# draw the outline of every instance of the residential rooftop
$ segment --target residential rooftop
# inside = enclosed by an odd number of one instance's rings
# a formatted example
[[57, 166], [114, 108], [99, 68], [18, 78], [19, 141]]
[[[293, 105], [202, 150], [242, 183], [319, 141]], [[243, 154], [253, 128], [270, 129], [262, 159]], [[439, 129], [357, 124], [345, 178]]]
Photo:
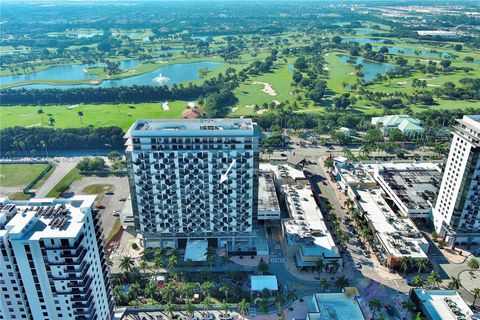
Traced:
[[327, 228], [321, 211], [316, 203], [310, 188], [306, 186], [294, 185], [283, 186], [285, 192], [291, 218], [283, 222], [285, 230], [287, 245], [300, 245], [303, 256], [314, 256], [335, 257], [339, 257], [339, 252], [331, 235]]
[[422, 311], [428, 314], [429, 319], [448, 320], [471, 320], [475, 319], [474, 314], [467, 304], [455, 290], [426, 290], [419, 288], [412, 289], [418, 298], [419, 299]]
[[259, 170], [259, 184], [258, 207], [258, 211], [269, 212], [276, 212], [280, 213], [280, 209], [274, 183], [274, 174], [272, 171], [264, 170]]
[[415, 259], [428, 257], [425, 252], [428, 250], [428, 243], [427, 241], [409, 218], [402, 218], [393, 212], [384, 199], [381, 194], [381, 189], [365, 189], [359, 188], [354, 191], [357, 195], [357, 201], [365, 215], [366, 218], [376, 233], [377, 240], [382, 242], [383, 246], [388, 252], [392, 256], [396, 258], [405, 257], [409, 257]]
[[435, 198], [438, 193], [442, 177], [441, 169], [437, 164], [431, 163], [411, 163], [389, 163], [369, 164], [367, 170], [373, 170], [373, 176], [387, 193], [395, 200], [404, 214], [408, 215], [411, 210], [412, 213], [419, 212], [429, 213], [432, 208]]
[[84, 217], [87, 209], [91, 208], [96, 196], [78, 196], [68, 199], [55, 199], [51, 198], [39, 199], [35, 199], [27, 201], [12, 201], [7, 198], [0, 199], [0, 238], [8, 235], [11, 239], [36, 241], [41, 239], [62, 238], [70, 238], [75, 237], [84, 225]]
[[277, 179], [283, 184], [292, 184], [299, 181], [305, 181], [307, 180], [303, 171], [295, 168], [289, 165], [275, 165], [264, 163], [260, 163], [260, 170], [265, 170], [272, 171], [275, 175], [276, 179]]
[[237, 131], [244, 132], [253, 131], [254, 128], [252, 120], [248, 118], [241, 118], [233, 119], [227, 118], [229, 119], [139, 119], [132, 125], [131, 129], [133, 135], [140, 134], [141, 131], [156, 132], [156, 134], [163, 134], [168, 135], [169, 133], [178, 134], [178, 131], [188, 131], [192, 133], [201, 133], [205, 134], [209, 131]]

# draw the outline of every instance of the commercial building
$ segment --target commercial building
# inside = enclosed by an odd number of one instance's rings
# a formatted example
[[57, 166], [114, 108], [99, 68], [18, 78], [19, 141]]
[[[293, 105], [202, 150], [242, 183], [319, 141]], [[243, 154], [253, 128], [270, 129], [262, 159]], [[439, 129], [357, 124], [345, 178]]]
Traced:
[[379, 250], [378, 258], [380, 262], [390, 267], [399, 267], [403, 258], [410, 258], [411, 260], [422, 259], [427, 259], [427, 255], [429, 244], [427, 241], [409, 218], [403, 218], [396, 214], [388, 205], [382, 196], [382, 189], [355, 189], [357, 203], [361, 212], [365, 218], [374, 236], [374, 244]]
[[410, 290], [410, 298], [412, 301], [428, 320], [472, 320], [477, 319], [478, 315], [474, 315], [474, 314], [467, 304], [457, 292], [453, 290], [425, 290], [420, 288], [416, 288]]
[[335, 319], [338, 320], [364, 320], [365, 318], [360, 307], [361, 299], [359, 292], [355, 287], [348, 287], [343, 289], [343, 293], [315, 293], [308, 305], [308, 313], [306, 319], [311, 320]]
[[413, 137], [423, 134], [424, 130], [421, 126], [421, 121], [417, 119], [411, 117], [407, 115], [387, 115], [389, 116], [377, 117], [373, 117], [370, 124], [380, 126], [383, 134], [387, 136], [391, 131], [396, 129], [402, 132], [405, 136], [409, 137]]
[[433, 212], [433, 221], [436, 231], [450, 244], [480, 244], [480, 115], [470, 115], [458, 120], [452, 131], [453, 136], [438, 195]]
[[257, 219], [258, 171], [258, 146], [259, 130], [251, 119], [215, 119], [169, 120], [137, 120], [127, 132], [126, 152], [129, 171], [129, 178], [135, 226], [147, 247], [185, 248], [188, 240], [208, 240], [211, 246], [226, 247], [230, 250], [247, 252], [253, 250], [255, 240], [254, 225]]
[[29, 201], [11, 201], [6, 198], [0, 200], [0, 319], [72, 319], [113, 319], [114, 306], [108, 268], [105, 258], [100, 218], [92, 208], [95, 196], [76, 196], [69, 199], [36, 199]]
[[268, 221], [275, 220], [279, 220], [281, 217], [281, 213], [275, 185], [275, 175], [272, 171], [260, 169], [259, 173], [258, 204], [258, 220]]
[[414, 218], [424, 218], [429, 219], [431, 215], [431, 211], [440, 186], [441, 178], [441, 170], [439, 166], [433, 163], [401, 162], [384, 163], [375, 164], [368, 164], [368, 170], [373, 170], [373, 176], [374, 178], [394, 203], [402, 214]]

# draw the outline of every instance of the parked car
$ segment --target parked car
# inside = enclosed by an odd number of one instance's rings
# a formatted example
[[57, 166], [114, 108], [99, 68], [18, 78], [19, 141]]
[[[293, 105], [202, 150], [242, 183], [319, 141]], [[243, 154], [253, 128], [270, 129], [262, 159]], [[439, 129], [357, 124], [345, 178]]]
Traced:
[[128, 199], [124, 197], [121, 198], [119, 198], [119, 201], [125, 201]]
[[112, 191], [108, 191], [104, 193], [106, 194], [104, 195], [112, 195], [115, 193]]
[[105, 209], [105, 206], [103, 205], [97, 205], [96, 208], [99, 209]]
[[358, 262], [356, 262], [355, 265], [357, 269], [362, 269], [362, 264]]
[[113, 216], [119, 216], [120, 214], [120, 210], [117, 210], [113, 211]]

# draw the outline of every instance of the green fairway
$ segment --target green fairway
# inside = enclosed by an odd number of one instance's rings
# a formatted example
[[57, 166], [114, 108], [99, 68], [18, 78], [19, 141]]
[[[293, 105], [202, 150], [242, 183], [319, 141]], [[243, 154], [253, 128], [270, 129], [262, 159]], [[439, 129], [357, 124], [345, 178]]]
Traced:
[[[288, 100], [293, 101], [295, 97], [291, 94], [293, 90], [290, 84], [292, 81], [291, 77], [292, 73], [289, 69], [289, 63], [281, 62], [276, 65], [273, 72], [254, 77], [245, 83], [241, 84], [234, 92], [239, 101], [231, 112], [232, 115], [245, 115], [255, 113], [253, 106], [255, 104], [261, 109], [263, 103], [267, 103], [269, 104], [275, 101], [282, 102]], [[265, 84], [267, 84], [274, 90], [272, 91], [265, 90], [268, 92], [261, 91], [266, 88]]]
[[[16, 126], [29, 127], [37, 127], [39, 126], [50, 127], [49, 116], [55, 119], [55, 128], [85, 127], [88, 126], [100, 127], [109, 126], [118, 126], [125, 130], [138, 118], [179, 118], [182, 112], [186, 107], [187, 101], [175, 101], [169, 103], [169, 110], [163, 110], [162, 103], [119, 104], [82, 104], [72, 108], [66, 105], [60, 106], [46, 106], [42, 107], [44, 114], [42, 123], [42, 118], [38, 111], [41, 107], [33, 106], [18, 106], [4, 107], [0, 108], [0, 129]], [[77, 112], [83, 112], [83, 117], [81, 120]]]
[[28, 185], [32, 181], [47, 167], [47, 164], [0, 164], [0, 186], [4, 186], [8, 187], [13, 186], [19, 186], [23, 187]]

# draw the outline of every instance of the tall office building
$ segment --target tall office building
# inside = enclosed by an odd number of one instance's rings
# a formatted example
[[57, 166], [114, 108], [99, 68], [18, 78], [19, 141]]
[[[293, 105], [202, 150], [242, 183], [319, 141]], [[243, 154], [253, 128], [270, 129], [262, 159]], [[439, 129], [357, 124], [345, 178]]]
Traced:
[[256, 208], [258, 184], [258, 127], [249, 119], [197, 119], [193, 120], [137, 120], [127, 133], [127, 158], [135, 226], [137, 230], [142, 236], [147, 247], [181, 248], [186, 247], [188, 240], [208, 240], [210, 244], [235, 250], [252, 248], [255, 236], [253, 230], [257, 212]]
[[433, 212], [433, 220], [436, 231], [451, 244], [471, 244], [480, 243], [480, 129], [480, 115], [468, 115], [457, 121], [453, 129], [453, 136], [439, 192]]
[[110, 283], [108, 267], [105, 260], [100, 219], [91, 209], [96, 196], [77, 196], [67, 200], [40, 199], [14, 202], [6, 198], [0, 199], [0, 319], [31, 319], [35, 320], [52, 319], [112, 319], [114, 305]]

